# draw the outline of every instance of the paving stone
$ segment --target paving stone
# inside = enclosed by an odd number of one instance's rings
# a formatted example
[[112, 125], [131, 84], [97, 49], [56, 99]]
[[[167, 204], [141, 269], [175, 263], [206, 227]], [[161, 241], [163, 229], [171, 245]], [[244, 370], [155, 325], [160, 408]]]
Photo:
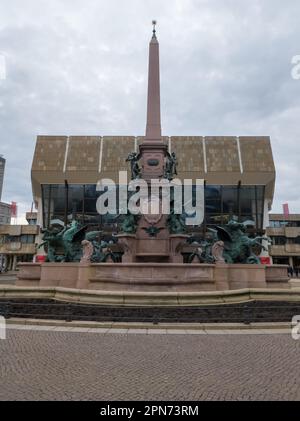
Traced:
[[76, 333], [84, 332], [88, 332], [92, 329], [91, 328], [79, 327], [71, 327], [70, 330], [70, 332], [78, 332]]
[[291, 335], [291, 329], [264, 329], [264, 332], [270, 334], [287, 334]]
[[187, 334], [207, 334], [205, 330], [201, 329], [188, 329], [186, 330]]
[[26, 330], [33, 330], [32, 326], [28, 325], [12, 325], [8, 324], [5, 326], [9, 329]]
[[150, 334], [165, 334], [167, 333], [167, 329], [160, 329], [156, 328], [158, 329], [147, 329], [147, 333]]
[[147, 329], [136, 329], [130, 328], [127, 333], [132, 334], [147, 334]]
[[55, 326], [53, 330], [59, 332], [70, 332], [72, 329], [72, 327], [59, 326]]
[[249, 400], [300, 400], [299, 376], [300, 372], [300, 340], [293, 340], [291, 335], [278, 333], [272, 334], [209, 334], [197, 329], [192, 330], [186, 334], [100, 334], [96, 335], [92, 329], [87, 332], [61, 331], [57, 329], [43, 330], [7, 329], [7, 340], [0, 340], [0, 400], [148, 400]]
[[110, 328], [91, 328], [89, 331], [89, 333], [107, 333], [109, 329]]
[[170, 334], [186, 334], [187, 332], [186, 330], [182, 329], [167, 329], [167, 333]]
[[108, 331], [109, 334], [124, 334], [128, 332], [128, 329], [124, 329], [120, 328], [122, 329], [116, 328], [110, 328]]
[[[55, 326], [31, 326], [31, 329], [27, 329], [30, 330], [45, 331], [50, 330], [54, 330], [55, 328]], [[25, 325], [28, 326], [30, 325]]]
[[21, 327], [21, 329], [23, 325], [17, 324], [6, 323], [6, 328], [9, 329], [17, 329]]

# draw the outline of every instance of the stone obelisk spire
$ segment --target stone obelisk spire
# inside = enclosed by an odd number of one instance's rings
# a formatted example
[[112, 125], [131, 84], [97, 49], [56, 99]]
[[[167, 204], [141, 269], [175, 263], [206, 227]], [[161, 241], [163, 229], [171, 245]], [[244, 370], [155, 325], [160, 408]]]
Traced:
[[157, 21], [153, 21], [153, 32], [149, 47], [148, 91], [147, 112], [146, 134], [144, 139], [139, 146], [141, 167], [142, 171], [141, 174], [144, 179], [148, 181], [152, 179], [157, 179], [164, 176], [165, 168], [165, 163], [167, 152], [167, 144], [162, 140], [161, 127], [160, 102], [160, 84], [159, 61], [159, 45], [157, 40], [155, 26]]
[[149, 56], [148, 79], [148, 89], [147, 112], [146, 140], [161, 141], [161, 125], [160, 102], [160, 83], [159, 60], [159, 44], [156, 35], [156, 21], [152, 21], [153, 27], [153, 31], [152, 38], [149, 45]]

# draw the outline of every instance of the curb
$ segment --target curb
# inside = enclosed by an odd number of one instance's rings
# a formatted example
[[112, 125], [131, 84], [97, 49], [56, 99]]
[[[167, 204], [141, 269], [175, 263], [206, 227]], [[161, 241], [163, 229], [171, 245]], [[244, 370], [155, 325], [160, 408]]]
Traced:
[[220, 305], [264, 300], [273, 301], [289, 301], [300, 302], [300, 288], [294, 289], [257, 289], [253, 288], [236, 290], [220, 291], [182, 292], [139, 292], [117, 291], [91, 290], [82, 290], [59, 287], [30, 287], [0, 286], [0, 298], [9, 299], [17, 298], [22, 299], [30, 299], [35, 298], [46, 299], [50, 299], [62, 302], [116, 306], [131, 306], [148, 307], [155, 306], [172, 307], [208, 305]]
[[37, 319], [11, 318], [6, 320], [7, 325], [12, 324], [12, 325], [43, 326], [90, 328], [91, 329], [96, 328], [119, 329], [150, 329], [187, 330], [246, 330], [270, 330], [274, 329], [276, 330], [281, 329], [290, 330], [292, 326], [291, 322], [248, 323], [250, 324], [236, 323], [201, 323], [203, 324], [195, 323], [162, 323], [154, 324], [150, 323], [122, 322], [103, 322], [81, 321], [72, 321], [68, 322], [59, 320]]

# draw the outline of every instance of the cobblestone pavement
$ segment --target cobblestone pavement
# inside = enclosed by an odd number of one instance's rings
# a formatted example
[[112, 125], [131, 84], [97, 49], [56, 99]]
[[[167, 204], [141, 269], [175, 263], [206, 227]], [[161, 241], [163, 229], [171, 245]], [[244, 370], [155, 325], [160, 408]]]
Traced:
[[49, 330], [19, 329], [7, 329], [7, 340], [0, 340], [0, 400], [225, 400], [300, 400], [300, 341], [293, 340], [288, 334], [213, 334], [167, 334], [103, 333], [96, 329], [92, 332], [68, 331], [55, 331], [49, 326]]

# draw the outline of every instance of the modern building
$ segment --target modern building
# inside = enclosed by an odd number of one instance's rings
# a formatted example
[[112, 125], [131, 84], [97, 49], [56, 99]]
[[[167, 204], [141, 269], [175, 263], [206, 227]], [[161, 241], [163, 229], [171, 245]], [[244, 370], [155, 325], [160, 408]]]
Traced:
[[11, 222], [11, 205], [3, 202], [0, 202], [0, 225], [6, 224], [10, 224]]
[[2, 157], [4, 156], [0, 155], [0, 225], [6, 224], [10, 224], [11, 222], [11, 205], [3, 202], [1, 202], [4, 178], [5, 166], [6, 160]]
[[5, 166], [6, 160], [2, 157], [4, 156], [0, 155], [0, 201], [1, 201], [3, 185], [4, 179]]
[[26, 212], [26, 219], [29, 225], [37, 225], [37, 212], [32, 212], [32, 211], [30, 212]]
[[[178, 162], [178, 179], [205, 179], [205, 219], [201, 227], [193, 227], [204, 231], [207, 226], [226, 223], [231, 217], [236, 216], [241, 221], [253, 221], [254, 231], [261, 234], [268, 223], [268, 212], [271, 208], [274, 193], [275, 171], [270, 140], [268, 136], [195, 136], [164, 136], [163, 139], [170, 153], [175, 151]], [[38, 213], [38, 224], [44, 227], [48, 227], [52, 219], [60, 219], [66, 222], [73, 217], [85, 224], [97, 225], [102, 229], [117, 230], [122, 216], [101, 217], [96, 210], [96, 201], [99, 194], [96, 190], [96, 184], [100, 179], [108, 178], [118, 182], [120, 170], [127, 171], [130, 180], [129, 168], [126, 159], [130, 152], [138, 152], [138, 146], [144, 137], [138, 136], [97, 136], [38, 136], [31, 170], [33, 194]], [[159, 81], [158, 55], [157, 58], [157, 72], [156, 76]]]
[[27, 213], [29, 225], [0, 225], [0, 267], [2, 271], [7, 270], [16, 270], [17, 264], [19, 262], [32, 262], [35, 254], [36, 254], [37, 241], [37, 237], [39, 233], [39, 227], [35, 224], [29, 223], [37, 219], [37, 214], [31, 213]]
[[[205, 179], [205, 225], [224, 224], [235, 214], [241, 221], [252, 220], [258, 233], [268, 226], [268, 212], [271, 208], [275, 178], [275, 172], [270, 141], [268, 137], [227, 137], [176, 136], [166, 138], [170, 151], [175, 151], [178, 158], [178, 178]], [[129, 152], [135, 150], [141, 138], [132, 136], [116, 137], [68, 137], [38, 136], [32, 166], [32, 182], [34, 199], [38, 210], [38, 224], [47, 227], [52, 219], [60, 219], [66, 221], [73, 216], [85, 224], [93, 224], [102, 226], [109, 225], [116, 229], [120, 217], [107, 219], [96, 212], [96, 201], [99, 194], [96, 190], [96, 182], [102, 178], [111, 178], [117, 182], [119, 170], [128, 170], [126, 159]]]
[[287, 264], [294, 268], [300, 268], [300, 214], [291, 214], [287, 215], [281, 214], [270, 214], [269, 217], [270, 222], [269, 226], [266, 230], [266, 234], [270, 237], [272, 243], [270, 247], [270, 255], [272, 258], [274, 264]]

